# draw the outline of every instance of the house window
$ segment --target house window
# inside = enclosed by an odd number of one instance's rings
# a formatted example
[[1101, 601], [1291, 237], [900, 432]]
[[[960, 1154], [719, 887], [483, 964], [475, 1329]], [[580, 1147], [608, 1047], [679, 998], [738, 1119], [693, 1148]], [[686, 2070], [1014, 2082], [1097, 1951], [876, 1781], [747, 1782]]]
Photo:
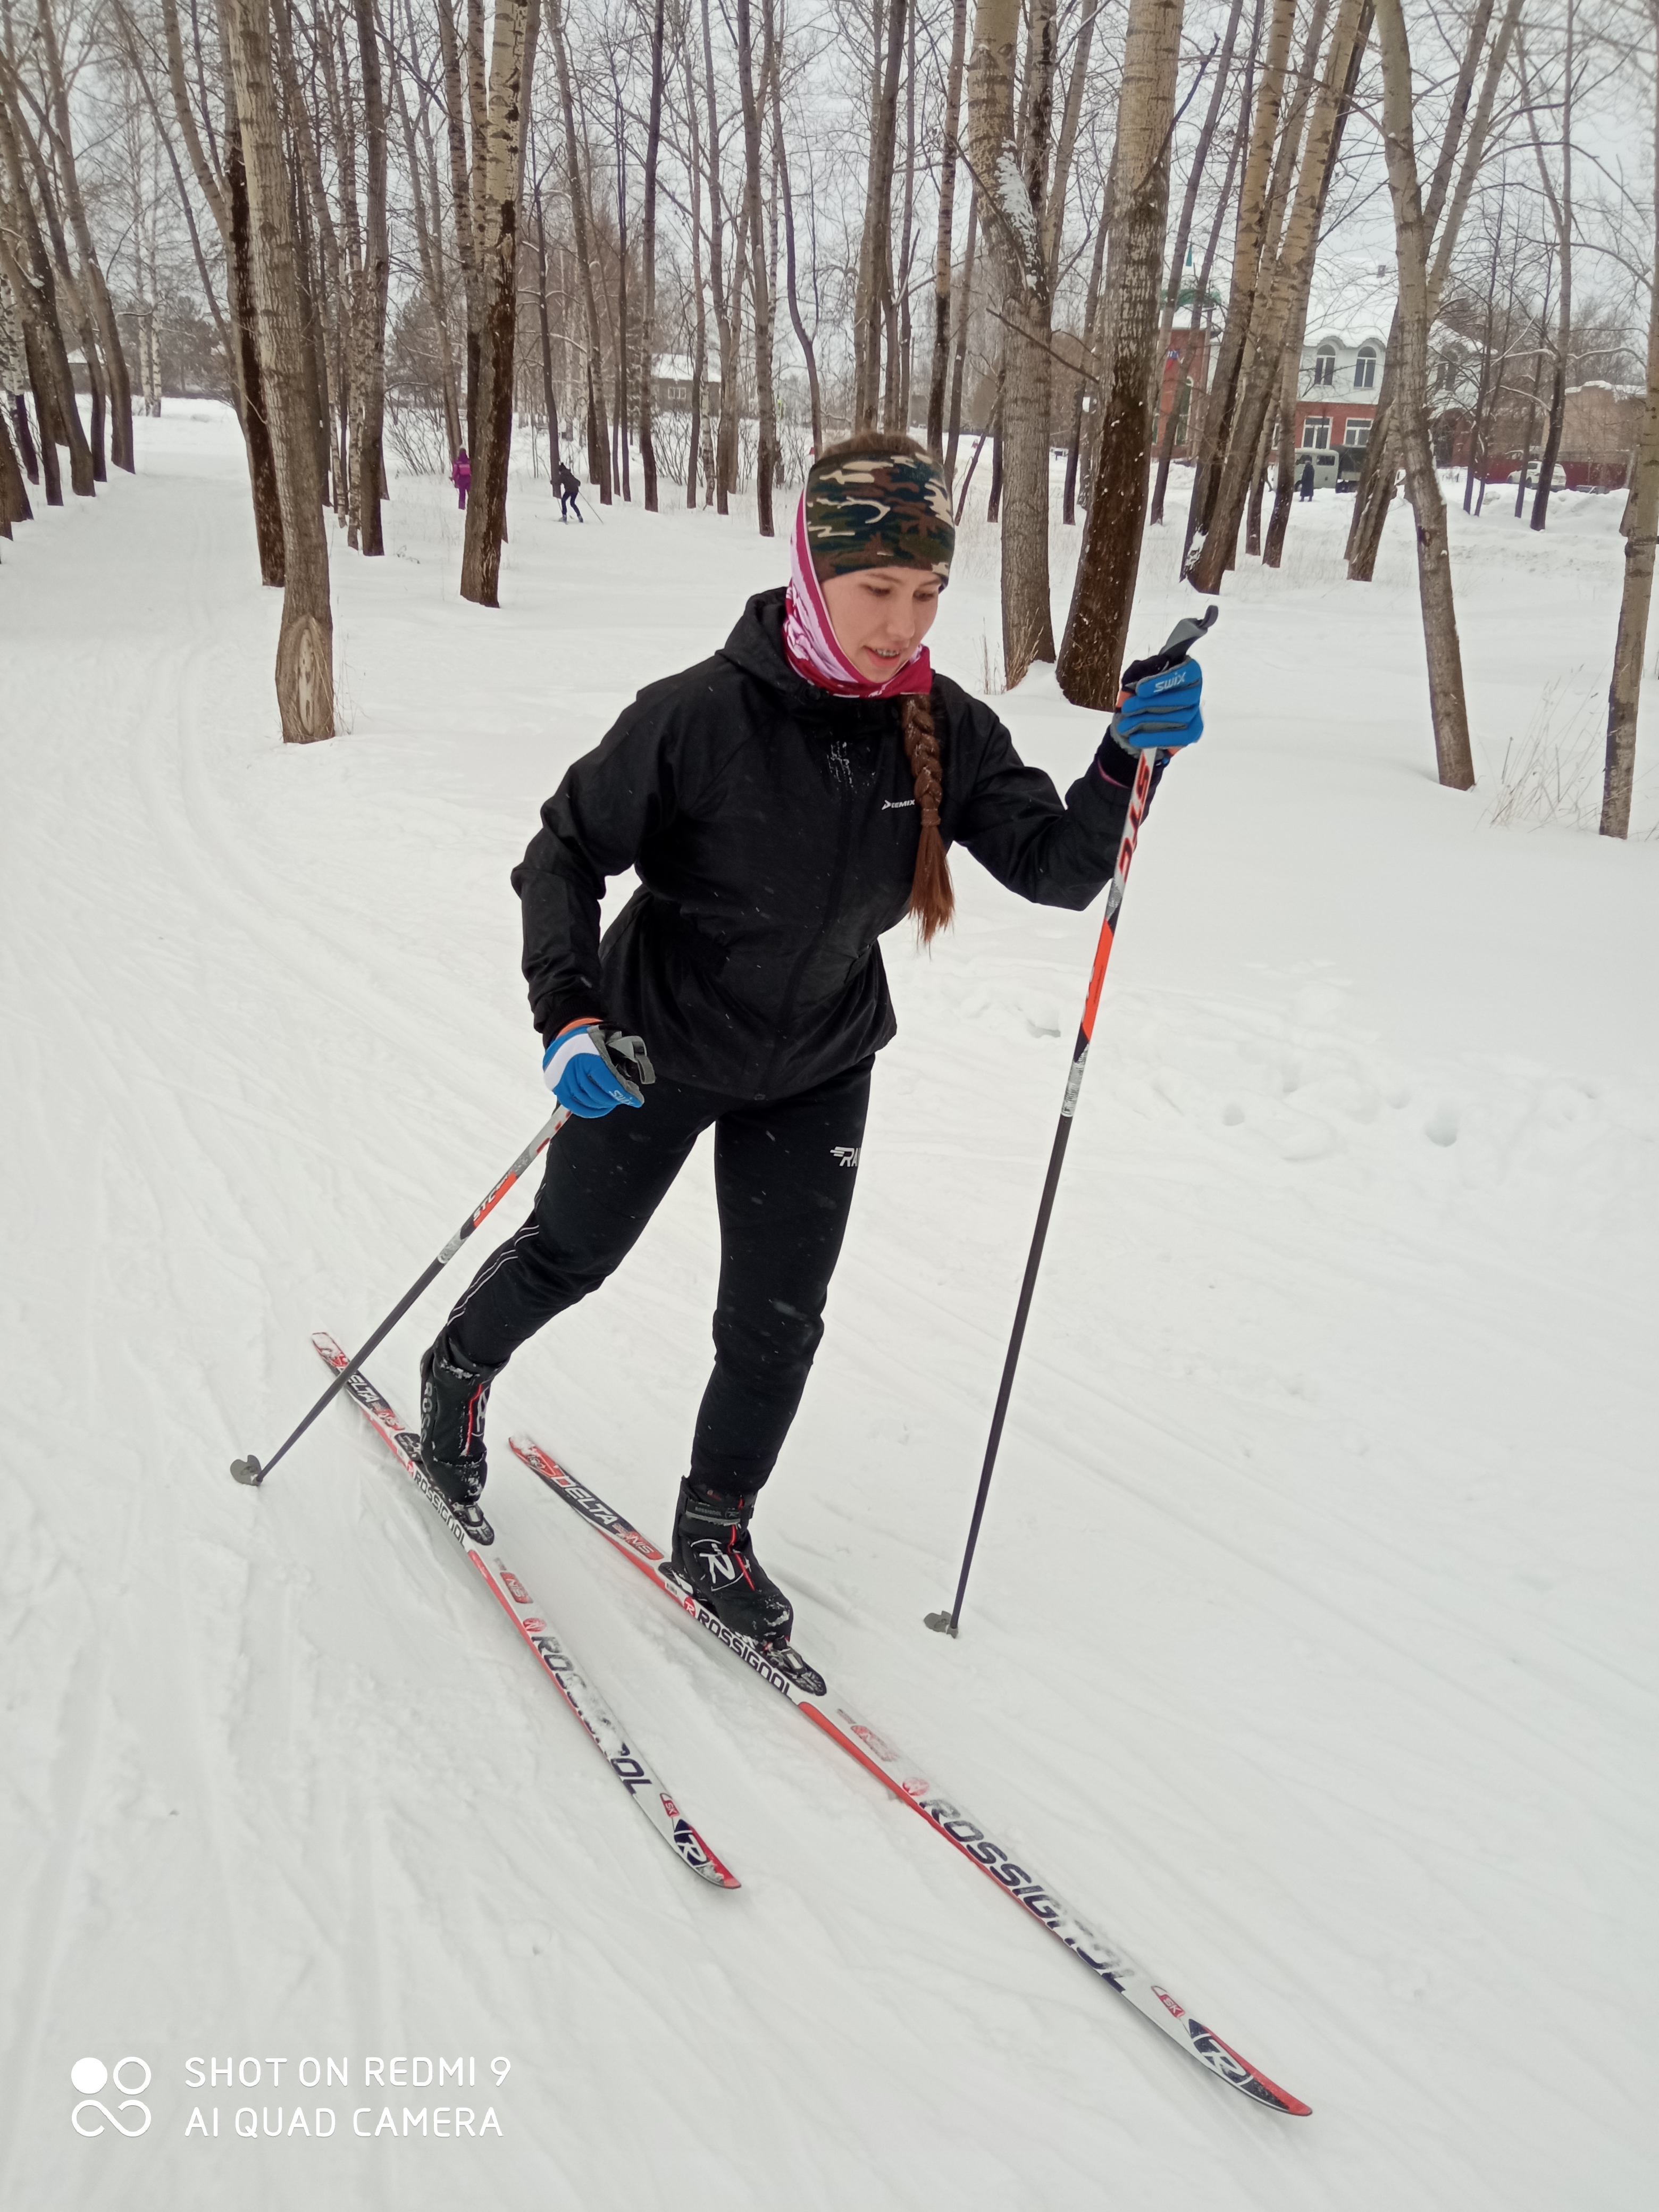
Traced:
[[1328, 345], [1322, 345], [1316, 349], [1313, 374], [1313, 383], [1316, 386], [1334, 386], [1336, 363], [1334, 349]]
[[1350, 448], [1364, 448], [1368, 443], [1371, 425], [1369, 420], [1349, 420], [1345, 428], [1344, 444]]
[[1369, 390], [1374, 388], [1376, 378], [1376, 356], [1372, 347], [1361, 348], [1356, 358], [1353, 374], [1353, 383], [1355, 390]]
[[1330, 441], [1331, 418], [1328, 416], [1309, 416], [1304, 420], [1302, 436], [1303, 448], [1325, 449], [1328, 447]]

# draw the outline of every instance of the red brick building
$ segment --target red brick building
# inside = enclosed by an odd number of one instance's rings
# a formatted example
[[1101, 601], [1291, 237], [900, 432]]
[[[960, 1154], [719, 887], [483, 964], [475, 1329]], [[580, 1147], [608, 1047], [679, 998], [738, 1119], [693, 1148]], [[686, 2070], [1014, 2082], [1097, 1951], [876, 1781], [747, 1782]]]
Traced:
[[1353, 341], [1330, 334], [1316, 338], [1304, 347], [1295, 422], [1295, 441], [1300, 466], [1309, 458], [1328, 480], [1356, 475], [1374, 422], [1386, 351], [1386, 340], [1373, 333]]

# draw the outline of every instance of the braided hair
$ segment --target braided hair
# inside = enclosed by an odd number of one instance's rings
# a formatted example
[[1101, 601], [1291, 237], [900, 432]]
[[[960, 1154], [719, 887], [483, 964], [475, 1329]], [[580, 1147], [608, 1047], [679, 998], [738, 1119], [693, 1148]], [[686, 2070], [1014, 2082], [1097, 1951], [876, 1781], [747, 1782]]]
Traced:
[[901, 726], [907, 757], [911, 769], [920, 821], [920, 837], [908, 907], [924, 946], [953, 919], [954, 896], [947, 854], [939, 824], [944, 786], [934, 715], [933, 695], [908, 694], [902, 702]]
[[[901, 733], [913, 778], [920, 823], [920, 837], [908, 908], [923, 945], [953, 921], [954, 896], [947, 854], [939, 825], [943, 792], [943, 777], [935, 720], [935, 696], [931, 693], [903, 695], [901, 704]], [[901, 456], [937, 465], [925, 447], [904, 434], [865, 430], [829, 447], [813, 462], [814, 477], [853, 457]]]

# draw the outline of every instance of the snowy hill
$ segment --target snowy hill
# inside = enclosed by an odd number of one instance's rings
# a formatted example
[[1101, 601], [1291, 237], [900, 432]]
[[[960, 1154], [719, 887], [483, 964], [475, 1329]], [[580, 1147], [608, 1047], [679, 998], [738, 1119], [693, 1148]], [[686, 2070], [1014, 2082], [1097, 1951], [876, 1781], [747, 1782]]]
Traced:
[[[693, 1882], [652, 1837], [356, 1413], [337, 1407], [258, 1494], [228, 1480], [233, 1454], [271, 1449], [321, 1384], [310, 1330], [359, 1340], [534, 1129], [544, 1107], [507, 877], [546, 795], [642, 683], [706, 654], [783, 561], [741, 520], [614, 509], [562, 528], [544, 486], [516, 487], [500, 613], [458, 601], [459, 520], [447, 487], [398, 482], [382, 562], [334, 553], [342, 737], [283, 749], [270, 680], [279, 599], [259, 591], [235, 426], [207, 408], [140, 424], [140, 475], [20, 530], [0, 568], [5, 1450], [0, 2201], [23, 2212], [659, 2208], [1327, 2212], [1634, 2212], [1652, 2197], [1655, 1390], [1659, 1230], [1659, 796], [1650, 728], [1631, 844], [1525, 818], [1596, 757], [1621, 565], [1616, 499], [1558, 497], [1541, 541], [1498, 513], [1450, 520], [1481, 784], [1461, 797], [1434, 785], [1407, 518], [1396, 514], [1374, 586], [1340, 580], [1346, 501], [1297, 509], [1283, 573], [1240, 568], [1205, 652], [1208, 737], [1165, 781], [1139, 855], [960, 1641], [921, 1627], [950, 1594], [1098, 918], [1023, 908], [958, 856], [959, 924], [929, 958], [888, 946], [902, 1035], [880, 1061], [854, 1223], [808, 1400], [757, 1523], [808, 1650], [866, 1712], [1314, 2113], [1281, 2120], [1208, 2080], [572, 1523], [504, 1449], [528, 1428], [660, 1540], [707, 1366], [716, 1244], [706, 1147], [614, 1282], [526, 1348], [495, 1390], [490, 1511], [557, 1626], [744, 1881], [734, 1896]], [[977, 690], [994, 654], [994, 549], [972, 531], [935, 633], [938, 663]], [[1069, 781], [1099, 734], [1040, 672], [1000, 704], [1026, 755]], [[76, 2134], [71, 2066], [136, 2054], [152, 2075], [142, 2137]], [[407, 1416], [416, 1364], [470, 1257], [400, 1327], [370, 1370]], [[393, 2059], [464, 2060], [475, 2136], [410, 2131], [441, 2094]], [[1170, 531], [1150, 544], [1135, 649], [1186, 611]]]

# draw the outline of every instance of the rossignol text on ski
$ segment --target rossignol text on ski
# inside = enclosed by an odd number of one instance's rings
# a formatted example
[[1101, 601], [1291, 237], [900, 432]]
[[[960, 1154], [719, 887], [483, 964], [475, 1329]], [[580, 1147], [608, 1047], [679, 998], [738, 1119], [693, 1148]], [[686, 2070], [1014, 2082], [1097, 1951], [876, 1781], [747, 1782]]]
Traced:
[[740, 1887], [736, 1876], [707, 1843], [661, 1780], [655, 1775], [562, 1644], [520, 1576], [499, 1559], [486, 1560], [470, 1533], [426, 1474], [414, 1452], [415, 1439], [388, 1402], [330, 1335], [318, 1331], [312, 1342], [327, 1365], [347, 1376], [343, 1388], [461, 1548], [551, 1682], [653, 1828], [692, 1872], [708, 1883], [729, 1890]]
[[1100, 1935], [1027, 1867], [1015, 1862], [994, 1833], [933, 1784], [922, 1769], [842, 1702], [823, 1675], [790, 1645], [765, 1650], [732, 1630], [696, 1594], [661, 1550], [527, 1434], [512, 1438], [513, 1452], [586, 1525], [639, 1570], [662, 1594], [922, 1819], [1018, 1903], [1036, 1923], [1179, 2046], [1219, 2078], [1262, 2105], [1285, 2115], [1309, 2116], [1311, 2107], [1283, 2088], [1202, 2022], [1115, 1941]]

